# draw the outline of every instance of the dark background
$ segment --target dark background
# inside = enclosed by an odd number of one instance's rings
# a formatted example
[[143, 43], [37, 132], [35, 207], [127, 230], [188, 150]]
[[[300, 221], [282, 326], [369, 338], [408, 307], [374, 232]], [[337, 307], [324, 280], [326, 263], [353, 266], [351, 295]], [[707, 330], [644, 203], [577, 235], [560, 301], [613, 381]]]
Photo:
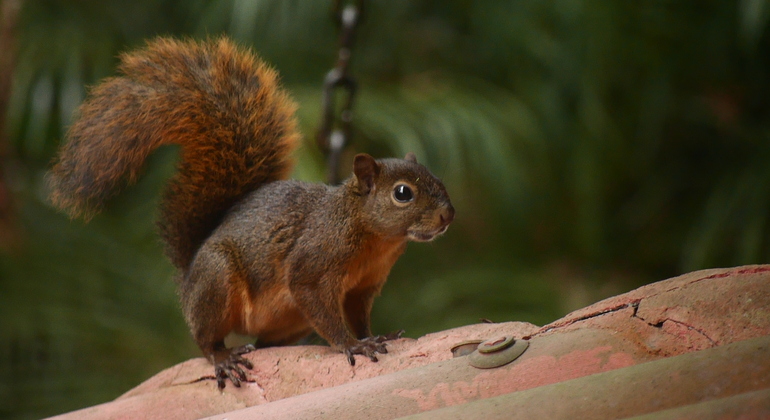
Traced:
[[[526, 321], [541, 325], [596, 300], [695, 269], [767, 262], [770, 258], [770, 102], [770, 45], [767, 31], [770, 3], [764, 0], [626, 1], [367, 0], [367, 15], [353, 52], [352, 72], [360, 81], [353, 141], [344, 162], [357, 152], [399, 157], [411, 150], [446, 182], [458, 215], [446, 235], [429, 244], [412, 244], [396, 265], [374, 311], [374, 331], [382, 333], [404, 327], [410, 337], [488, 319]], [[224, 33], [253, 48], [282, 73], [284, 84], [300, 104], [299, 116], [305, 140], [294, 177], [322, 181], [325, 165], [312, 140], [320, 115], [321, 80], [335, 60], [337, 39], [328, 1], [250, 0], [0, 0], [0, 118], [0, 239], [0, 418], [36, 418], [111, 400], [163, 368], [198, 355], [178, 308], [170, 267], [153, 226], [158, 195], [174, 166], [175, 150], [161, 150], [152, 157], [144, 177], [89, 223], [69, 220], [48, 205], [44, 174], [88, 86], [114, 73], [117, 54], [158, 35], [205, 37]]]

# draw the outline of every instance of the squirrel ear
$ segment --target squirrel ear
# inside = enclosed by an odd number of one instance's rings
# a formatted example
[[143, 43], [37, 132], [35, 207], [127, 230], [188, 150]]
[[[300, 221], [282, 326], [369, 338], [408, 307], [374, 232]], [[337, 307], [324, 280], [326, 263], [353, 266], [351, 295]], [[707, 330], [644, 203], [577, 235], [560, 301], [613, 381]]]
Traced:
[[417, 163], [417, 160], [415, 154], [412, 152], [408, 152], [405, 157], [404, 159], [411, 162]]
[[375, 180], [378, 176], [380, 172], [380, 166], [373, 157], [367, 154], [359, 154], [355, 156], [353, 165], [354, 173], [357, 179], [360, 190], [364, 194], [368, 194], [374, 188]]

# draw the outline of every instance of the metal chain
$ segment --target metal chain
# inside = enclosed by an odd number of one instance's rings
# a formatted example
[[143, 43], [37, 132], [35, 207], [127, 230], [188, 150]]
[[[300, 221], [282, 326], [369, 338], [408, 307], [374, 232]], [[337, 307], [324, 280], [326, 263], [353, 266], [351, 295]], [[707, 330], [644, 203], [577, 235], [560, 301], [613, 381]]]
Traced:
[[[322, 120], [316, 139], [320, 148], [327, 156], [327, 178], [330, 185], [339, 183], [339, 169], [341, 153], [351, 137], [352, 107], [357, 89], [356, 80], [349, 74], [348, 69], [351, 57], [351, 50], [356, 29], [362, 19], [364, 8], [364, 0], [356, 0], [342, 8], [342, 0], [333, 0], [333, 17], [337, 24], [339, 32], [339, 47], [337, 61], [335, 67], [326, 74], [323, 85], [322, 102]], [[338, 90], [344, 94], [342, 105], [337, 114], [335, 99]]]

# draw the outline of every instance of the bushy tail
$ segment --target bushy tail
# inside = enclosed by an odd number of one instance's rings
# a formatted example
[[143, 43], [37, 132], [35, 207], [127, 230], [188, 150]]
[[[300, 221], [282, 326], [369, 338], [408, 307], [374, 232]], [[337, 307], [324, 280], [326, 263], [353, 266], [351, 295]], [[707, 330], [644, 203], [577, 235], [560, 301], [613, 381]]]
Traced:
[[145, 48], [122, 55], [119, 70], [123, 76], [107, 79], [91, 90], [60, 151], [50, 175], [52, 202], [73, 216], [82, 215], [89, 217], [125, 185], [135, 181], [148, 155], [160, 145], [181, 144], [181, 156], [177, 172], [164, 193], [159, 225], [170, 258], [177, 267], [186, 269], [201, 244], [219, 223], [225, 211], [246, 193], [267, 182], [285, 178], [292, 167], [291, 154], [299, 141], [294, 117], [295, 105], [277, 84], [277, 74], [250, 52], [239, 48], [225, 38], [198, 43], [161, 38], [150, 42]]

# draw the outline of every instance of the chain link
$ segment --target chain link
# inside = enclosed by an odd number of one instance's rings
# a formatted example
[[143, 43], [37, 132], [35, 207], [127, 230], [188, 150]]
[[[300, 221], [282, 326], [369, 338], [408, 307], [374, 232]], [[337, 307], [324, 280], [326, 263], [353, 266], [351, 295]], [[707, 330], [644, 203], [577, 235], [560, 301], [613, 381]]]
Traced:
[[[322, 97], [322, 121], [316, 139], [319, 147], [327, 156], [327, 178], [330, 185], [339, 183], [339, 174], [340, 156], [351, 137], [352, 108], [357, 88], [357, 81], [348, 73], [352, 46], [356, 29], [362, 19], [364, 8], [364, 0], [357, 0], [343, 7], [343, 0], [333, 0], [333, 18], [337, 24], [339, 32], [339, 47], [337, 61], [335, 67], [328, 72], [324, 79]], [[343, 96], [342, 105], [338, 114], [335, 99], [338, 91], [342, 92]]]

